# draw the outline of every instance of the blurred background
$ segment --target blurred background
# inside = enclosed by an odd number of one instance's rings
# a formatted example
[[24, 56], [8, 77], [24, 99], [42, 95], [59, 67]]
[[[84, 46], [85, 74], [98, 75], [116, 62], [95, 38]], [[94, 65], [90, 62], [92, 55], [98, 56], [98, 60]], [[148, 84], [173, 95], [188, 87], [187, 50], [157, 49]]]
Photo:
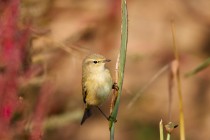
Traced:
[[[105, 140], [109, 139], [109, 124], [97, 109], [93, 109], [93, 116], [86, 121], [81, 127], [80, 123], [84, 108], [81, 91], [81, 67], [83, 58], [92, 53], [99, 53], [112, 60], [107, 66], [111, 71], [114, 78], [115, 65], [120, 46], [121, 6], [121, 0], [23, 0], [19, 2], [15, 0], [0, 1], [1, 22], [0, 26], [1, 56], [0, 66], [1, 70], [0, 85], [0, 108], [3, 113], [0, 118], [0, 140], [25, 140], [32, 139], [55, 140]], [[155, 140], [159, 139], [159, 123], [162, 118], [164, 125], [170, 121], [179, 124], [179, 106], [177, 93], [174, 89], [172, 104], [171, 121], [168, 117], [169, 98], [168, 94], [169, 78], [169, 70], [165, 72], [157, 78], [132, 106], [128, 108], [129, 103], [158, 71], [174, 59], [173, 50], [173, 43], [170, 20], [174, 19], [176, 42], [180, 55], [180, 72], [181, 76], [184, 107], [186, 139], [191, 140], [210, 140], [210, 119], [209, 104], [210, 94], [210, 71], [209, 67], [198, 74], [188, 78], [184, 76], [210, 56], [210, 1], [206, 0], [179, 0], [175, 1], [165, 0], [156, 1], [152, 0], [127, 0], [128, 12], [128, 43], [123, 90], [116, 126], [115, 139], [120, 140]], [[101, 108], [108, 116], [110, 107], [110, 98]], [[179, 139], [179, 127], [172, 132], [172, 139]], [[3, 47], [11, 45], [9, 43], [20, 47]]]

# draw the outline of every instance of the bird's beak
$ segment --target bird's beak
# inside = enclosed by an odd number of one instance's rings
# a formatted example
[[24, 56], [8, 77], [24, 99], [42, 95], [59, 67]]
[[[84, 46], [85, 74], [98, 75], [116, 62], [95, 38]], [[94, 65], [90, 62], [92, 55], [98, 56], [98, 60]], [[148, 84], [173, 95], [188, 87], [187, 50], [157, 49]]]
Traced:
[[106, 63], [104, 62], [110, 62], [112, 60], [109, 59], [107, 59], [102, 62]]

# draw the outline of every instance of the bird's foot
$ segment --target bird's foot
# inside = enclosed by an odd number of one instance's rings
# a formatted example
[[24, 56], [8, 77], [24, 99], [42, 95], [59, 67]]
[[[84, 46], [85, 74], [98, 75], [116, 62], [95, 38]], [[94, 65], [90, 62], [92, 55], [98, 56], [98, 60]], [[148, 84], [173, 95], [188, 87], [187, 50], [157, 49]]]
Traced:
[[118, 87], [117, 83], [115, 83], [112, 85], [112, 89], [115, 89], [117, 92], [119, 89], [119, 87]]
[[116, 123], [117, 121], [114, 117], [110, 116], [108, 117], [108, 121], [112, 121]]

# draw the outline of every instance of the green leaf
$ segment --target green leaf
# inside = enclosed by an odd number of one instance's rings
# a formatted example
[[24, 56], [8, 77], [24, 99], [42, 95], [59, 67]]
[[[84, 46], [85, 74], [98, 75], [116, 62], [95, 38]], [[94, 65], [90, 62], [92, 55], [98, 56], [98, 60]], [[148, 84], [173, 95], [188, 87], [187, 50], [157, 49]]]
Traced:
[[184, 75], [187, 77], [189, 77], [194, 75], [208, 67], [210, 64], [210, 57], [201, 64], [191, 71], [188, 73]]

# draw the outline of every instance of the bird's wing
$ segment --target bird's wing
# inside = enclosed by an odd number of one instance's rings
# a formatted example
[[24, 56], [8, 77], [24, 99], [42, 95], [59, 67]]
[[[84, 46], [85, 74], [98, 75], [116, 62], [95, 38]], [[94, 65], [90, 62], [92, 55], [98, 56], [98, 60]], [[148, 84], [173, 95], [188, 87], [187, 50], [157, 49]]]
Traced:
[[83, 102], [86, 103], [87, 91], [87, 90], [84, 85], [83, 89], [82, 94], [83, 92]]
[[85, 85], [85, 81], [86, 81], [84, 77], [82, 79], [82, 92], [83, 98], [83, 102], [86, 103], [87, 91], [87, 89]]

